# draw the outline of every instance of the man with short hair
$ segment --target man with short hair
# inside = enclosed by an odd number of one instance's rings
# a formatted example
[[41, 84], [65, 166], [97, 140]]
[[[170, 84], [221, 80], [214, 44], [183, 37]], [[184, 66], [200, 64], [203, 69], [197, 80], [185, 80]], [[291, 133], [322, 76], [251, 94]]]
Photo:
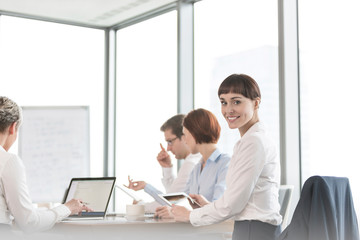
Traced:
[[[157, 157], [158, 163], [162, 166], [163, 170], [163, 177], [162, 182], [165, 188], [167, 193], [184, 191], [187, 182], [191, 172], [195, 165], [200, 161], [201, 155], [199, 154], [191, 154], [189, 147], [185, 143], [183, 132], [182, 133], [184, 114], [178, 114], [169, 119], [161, 126], [160, 130], [164, 132], [164, 136], [167, 143], [167, 147], [166, 151], [161, 145], [162, 150], [160, 152]], [[185, 159], [176, 177], [173, 173], [173, 166], [171, 162], [171, 159], [167, 151], [171, 151], [174, 155], [177, 160]]]
[[[181, 114], [177, 114], [169, 119], [161, 126], [160, 130], [164, 132], [164, 136], [167, 143], [167, 150], [160, 143], [161, 150], [158, 155], [157, 159], [163, 171], [163, 175], [162, 182], [167, 193], [180, 192], [184, 191], [191, 172], [196, 164], [198, 163], [201, 158], [201, 154], [191, 154], [189, 148], [185, 143], [184, 136], [182, 131], [183, 125], [182, 125], [185, 115]], [[144, 181], [133, 181], [129, 177], [129, 184], [128, 188], [132, 189], [136, 191], [143, 189], [157, 201], [157, 194], [162, 193], [150, 184], [149, 184]], [[175, 176], [171, 159], [167, 151], [171, 151], [177, 160], [185, 159], [184, 161], [176, 176]], [[157, 203], [148, 203], [144, 205], [147, 212], [154, 212], [155, 208], [160, 205]]]

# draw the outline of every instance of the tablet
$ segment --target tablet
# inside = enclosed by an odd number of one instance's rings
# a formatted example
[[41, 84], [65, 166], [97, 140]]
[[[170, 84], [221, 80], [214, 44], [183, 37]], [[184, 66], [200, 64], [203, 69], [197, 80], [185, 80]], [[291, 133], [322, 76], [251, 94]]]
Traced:
[[177, 193], [159, 194], [159, 197], [163, 199], [165, 203], [169, 206], [172, 206], [172, 204], [180, 205], [184, 206], [189, 204], [189, 201], [193, 204], [197, 206], [197, 207], [201, 207], [202, 206], [198, 203], [192, 198], [187, 194], [183, 192], [175, 192]]

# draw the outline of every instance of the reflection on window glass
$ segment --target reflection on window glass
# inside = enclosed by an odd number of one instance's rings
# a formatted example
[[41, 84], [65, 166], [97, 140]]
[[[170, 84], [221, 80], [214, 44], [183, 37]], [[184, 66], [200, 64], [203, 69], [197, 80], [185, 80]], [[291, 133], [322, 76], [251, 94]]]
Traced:
[[360, 74], [358, 70], [360, 63], [359, 57], [360, 53], [360, 34], [359, 30], [360, 24], [360, 5], [359, 1], [347, 0], [343, 2], [321, 0], [323, 1], [299, 1], [299, 31], [301, 98], [302, 176], [303, 181], [313, 175], [323, 175], [349, 177], [353, 195], [354, 201], [358, 214], [360, 210], [360, 176], [357, 168], [360, 157], [358, 139], [360, 132], [360, 111], [358, 107], [358, 91], [360, 87]]
[[[7, 96], [22, 106], [88, 106], [90, 111], [90, 174], [94, 176], [101, 176], [103, 172], [103, 158], [104, 80], [104, 31], [65, 25], [5, 16], [0, 17], [0, 67], [1, 95]], [[17, 145], [10, 150], [17, 154]]]
[[[176, 12], [174, 11], [117, 31], [117, 70], [116, 109], [117, 113], [116, 122], [116, 174], [118, 184], [126, 184], [128, 174], [135, 180], [143, 180], [163, 190], [161, 181], [162, 175], [161, 167], [155, 158], [160, 150], [159, 142], [164, 142], [164, 137], [160, 129], [161, 125], [169, 118], [177, 113], [177, 60], [176, 56], [177, 50], [177, 30]], [[128, 196], [117, 196], [116, 202], [118, 207], [125, 206], [124, 201], [133, 202]], [[146, 198], [147, 194], [140, 193]]]
[[220, 84], [226, 77], [234, 73], [242, 73], [252, 76], [258, 83], [262, 93], [262, 102], [260, 108], [260, 118], [266, 125], [276, 144], [279, 144], [278, 65], [277, 1], [273, 0], [227, 0], [221, 1], [207, 0], [196, 3], [194, 12], [195, 20], [195, 106], [205, 108], [215, 113], [222, 127], [222, 133], [218, 145], [225, 152], [232, 154], [233, 146], [240, 136], [238, 130], [230, 130], [221, 114], [217, 91]]

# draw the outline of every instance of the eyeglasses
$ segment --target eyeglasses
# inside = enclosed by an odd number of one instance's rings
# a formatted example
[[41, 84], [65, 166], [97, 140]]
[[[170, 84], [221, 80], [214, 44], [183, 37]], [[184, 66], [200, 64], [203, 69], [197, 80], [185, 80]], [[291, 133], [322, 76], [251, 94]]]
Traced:
[[170, 146], [172, 146], [174, 141], [179, 137], [175, 137], [175, 138], [168, 140], [166, 140], [167, 144]]

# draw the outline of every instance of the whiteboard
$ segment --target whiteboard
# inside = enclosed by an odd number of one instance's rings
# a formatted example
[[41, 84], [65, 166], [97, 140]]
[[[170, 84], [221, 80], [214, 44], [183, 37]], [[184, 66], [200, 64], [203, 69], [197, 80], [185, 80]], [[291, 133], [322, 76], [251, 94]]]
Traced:
[[90, 166], [89, 151], [89, 108], [85, 106], [73, 107], [57, 107], [22, 107], [23, 111], [23, 121], [19, 131], [19, 154], [25, 166], [29, 191], [33, 202], [61, 202], [64, 196], [65, 191], [73, 177], [82, 177], [89, 176]]

